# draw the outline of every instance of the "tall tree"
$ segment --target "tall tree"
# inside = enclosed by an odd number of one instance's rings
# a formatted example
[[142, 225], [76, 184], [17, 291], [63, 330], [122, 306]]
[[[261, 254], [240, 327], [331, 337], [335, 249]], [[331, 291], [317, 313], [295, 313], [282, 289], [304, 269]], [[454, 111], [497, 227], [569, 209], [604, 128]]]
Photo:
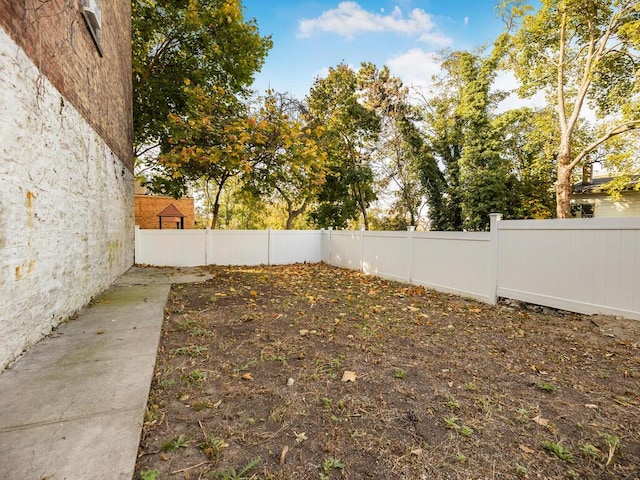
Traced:
[[384, 224], [395, 229], [404, 229], [410, 225], [417, 226], [420, 222], [420, 216], [425, 203], [426, 191], [420, 180], [420, 173], [418, 167], [425, 152], [422, 135], [417, 126], [419, 115], [416, 109], [409, 100], [409, 89], [404, 87], [400, 79], [392, 76], [386, 66], [380, 69], [370, 63], [364, 63], [358, 73], [360, 94], [365, 105], [375, 111], [380, 121], [380, 131], [376, 147], [373, 152], [372, 160], [379, 188], [378, 196], [384, 195], [388, 196], [388, 213], [390, 217]]
[[460, 52], [456, 59], [456, 67], [463, 83], [458, 111], [458, 115], [463, 121], [463, 147], [460, 159], [460, 178], [463, 200], [463, 228], [470, 230], [486, 230], [489, 226], [489, 215], [493, 212], [503, 212], [507, 217], [512, 203], [510, 196], [510, 187], [514, 180], [509, 164], [503, 156], [500, 138], [492, 123], [493, 112], [500, 94], [491, 95], [490, 88], [495, 77], [500, 60], [505, 53], [508, 39], [506, 35], [502, 35], [495, 43], [491, 53], [485, 58], [466, 52]]
[[134, 153], [136, 157], [159, 146], [166, 147], [169, 114], [187, 116], [190, 104], [189, 93], [183, 89], [185, 79], [193, 86], [198, 86], [212, 94], [231, 95], [243, 95], [252, 82], [255, 72], [259, 70], [272, 43], [270, 37], [262, 37], [254, 20], [244, 20], [241, 0], [132, 0], [133, 95], [134, 99]]
[[378, 118], [374, 110], [366, 106], [361, 100], [357, 74], [347, 65], [341, 64], [336, 67], [330, 68], [327, 77], [316, 79], [307, 98], [311, 118], [314, 125], [321, 125], [324, 131], [320, 139], [322, 149], [327, 155], [327, 172], [326, 181], [317, 198], [317, 204], [311, 216], [318, 225], [345, 227], [349, 221], [361, 216], [365, 229], [369, 228], [367, 210], [375, 195], [373, 188], [374, 175], [370, 164], [371, 148], [375, 141], [380, 127]]
[[[640, 3], [636, 0], [542, 0], [540, 8], [534, 13], [527, 12], [518, 1], [511, 11], [514, 19], [519, 18], [522, 22], [513, 38], [512, 64], [516, 75], [522, 84], [522, 94], [532, 94], [543, 89], [556, 111], [559, 136], [556, 142], [557, 178], [556, 186], [557, 216], [562, 218], [570, 216], [572, 172], [602, 145], [619, 136], [640, 128], [640, 85], [638, 63], [640, 59]], [[592, 106], [600, 118], [607, 118], [607, 126], [586, 144], [576, 149], [576, 132], [587, 105]]]
[[316, 140], [322, 131], [322, 127], [309, 124], [307, 108], [302, 102], [285, 94], [269, 93], [264, 99], [257, 120], [266, 123], [271, 141], [269, 148], [270, 155], [266, 156], [264, 162], [257, 163], [248, 179], [248, 187], [260, 196], [272, 194], [285, 205], [286, 212], [285, 230], [292, 229], [296, 219], [303, 215], [324, 184], [326, 171], [325, 167], [326, 153], [320, 150]]
[[[431, 228], [446, 230], [483, 230], [489, 227], [489, 213], [500, 212], [511, 217], [513, 203], [510, 196], [515, 178], [508, 160], [503, 155], [500, 134], [493, 123], [497, 101], [501, 98], [501, 93], [492, 93], [490, 87], [495, 77], [500, 60], [505, 53], [509, 38], [503, 34], [496, 42], [490, 54], [485, 57], [465, 51], [453, 52], [446, 57], [442, 65], [445, 75], [441, 81], [439, 95], [429, 101], [426, 110], [427, 135], [431, 155], [425, 157], [426, 164], [422, 165], [423, 181], [432, 183], [432, 188], [440, 191], [442, 197], [439, 201], [434, 195], [430, 196], [430, 210]], [[441, 176], [437, 177], [431, 156], [435, 158], [443, 170]]]

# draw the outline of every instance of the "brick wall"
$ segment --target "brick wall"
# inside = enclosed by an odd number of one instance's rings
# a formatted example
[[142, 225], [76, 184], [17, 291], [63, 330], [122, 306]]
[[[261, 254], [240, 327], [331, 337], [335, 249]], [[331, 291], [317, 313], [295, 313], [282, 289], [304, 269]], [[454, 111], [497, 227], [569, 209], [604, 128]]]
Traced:
[[102, 20], [101, 41], [104, 57], [100, 56], [83, 17], [79, 0], [0, 0], [0, 25], [25, 52], [38, 69], [62, 95], [60, 99], [61, 109], [65, 102], [70, 102], [102, 138], [129, 170], [133, 171], [132, 148], [132, 95], [131, 72], [131, 2], [126, 0], [100, 0]]
[[[193, 198], [187, 198], [175, 199], [171, 197], [147, 195], [135, 195], [134, 201], [135, 223], [142, 229], [159, 229], [159, 223], [158, 214], [172, 203], [184, 216], [184, 229], [193, 229], [195, 225], [194, 208], [194, 202]], [[162, 229], [167, 229], [176, 228], [176, 224], [163, 219]]]

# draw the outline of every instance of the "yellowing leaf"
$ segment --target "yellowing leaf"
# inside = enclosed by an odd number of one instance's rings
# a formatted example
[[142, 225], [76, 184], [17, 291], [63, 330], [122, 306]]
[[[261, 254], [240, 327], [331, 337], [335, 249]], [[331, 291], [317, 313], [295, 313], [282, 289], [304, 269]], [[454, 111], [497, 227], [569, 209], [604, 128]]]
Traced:
[[344, 382], [355, 382], [356, 380], [357, 376], [356, 372], [352, 371], [344, 371], [341, 381]]
[[245, 373], [240, 377], [244, 380], [252, 381], [254, 380], [252, 374], [248, 372], [246, 373]]
[[519, 447], [523, 452], [530, 454], [534, 454], [535, 452], [536, 451], [526, 446], [521, 444]]
[[537, 424], [545, 427], [549, 425], [549, 420], [541, 417], [542, 416], [538, 415], [531, 419]]

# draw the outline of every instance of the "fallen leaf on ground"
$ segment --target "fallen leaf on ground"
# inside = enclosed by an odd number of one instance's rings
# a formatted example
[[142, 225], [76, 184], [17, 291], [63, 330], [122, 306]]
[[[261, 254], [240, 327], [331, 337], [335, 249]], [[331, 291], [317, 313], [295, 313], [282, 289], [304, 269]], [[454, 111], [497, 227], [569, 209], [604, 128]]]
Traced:
[[344, 382], [355, 382], [357, 377], [356, 372], [350, 371], [344, 371], [341, 381]]
[[245, 380], [253, 381], [253, 377], [251, 373], [247, 372], [248, 373], [244, 373], [241, 377], [244, 381]]
[[530, 454], [534, 454], [535, 452], [536, 451], [526, 446], [521, 444], [520, 446], [519, 444], [519, 448], [526, 453]]
[[536, 423], [542, 426], [546, 426], [545, 427], [549, 425], [549, 420], [541, 417], [542, 416], [538, 415], [532, 418], [532, 420]]

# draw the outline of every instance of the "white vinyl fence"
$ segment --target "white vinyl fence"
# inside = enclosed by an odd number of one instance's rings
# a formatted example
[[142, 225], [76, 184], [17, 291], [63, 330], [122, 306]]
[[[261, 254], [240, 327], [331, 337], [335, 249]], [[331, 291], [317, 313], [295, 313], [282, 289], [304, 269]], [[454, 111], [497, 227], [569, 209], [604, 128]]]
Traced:
[[587, 314], [604, 313], [640, 320], [640, 217], [612, 219], [528, 220], [502, 221], [495, 213], [491, 218], [491, 232], [431, 232], [293, 231], [142, 230], [136, 227], [136, 263], [169, 266], [285, 264], [323, 261], [332, 265], [359, 270], [365, 273], [495, 303], [499, 296]]
[[323, 236], [321, 231], [234, 230], [230, 231], [214, 230], [159, 230], [141, 229], [136, 225], [135, 234], [135, 263], [162, 266], [240, 265], [279, 264], [289, 264], [305, 262], [319, 262], [323, 260]]

